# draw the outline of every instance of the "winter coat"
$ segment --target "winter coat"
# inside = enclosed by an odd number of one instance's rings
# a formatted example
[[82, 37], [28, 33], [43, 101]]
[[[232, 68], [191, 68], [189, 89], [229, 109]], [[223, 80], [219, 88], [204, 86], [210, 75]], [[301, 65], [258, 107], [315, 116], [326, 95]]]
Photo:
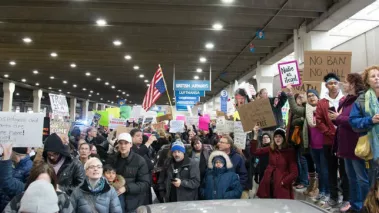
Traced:
[[[110, 185], [114, 187], [116, 191], [125, 186], [126, 182], [124, 178], [120, 175], [116, 175], [116, 177], [114, 181], [113, 182], [109, 182]], [[124, 194], [119, 195], [118, 197], [120, 201], [121, 206], [124, 212], [125, 210], [126, 205], [125, 202], [125, 198]]]
[[[269, 162], [269, 153], [265, 153], [267, 154], [263, 154], [256, 158], [257, 160], [253, 163], [257, 165], [255, 165], [254, 178], [255, 182], [259, 184], [263, 178], [264, 174]], [[250, 150], [251, 154], [253, 154], [258, 146], [258, 141], [256, 140], [252, 140], [251, 143]], [[269, 146], [267, 145], [263, 146], [265, 147]]]
[[354, 131], [360, 133], [361, 136], [366, 135], [368, 131], [372, 131], [371, 130], [374, 126], [374, 124], [372, 120], [372, 116], [367, 113], [366, 114], [365, 105], [365, 94], [361, 94], [357, 99], [353, 105], [350, 114], [349, 118], [349, 122], [353, 130]]
[[58, 153], [66, 159], [63, 164], [60, 168], [56, 175], [57, 175], [58, 181], [59, 189], [71, 196], [72, 191], [84, 181], [85, 177], [85, 172], [82, 163], [77, 159], [71, 157], [68, 147], [64, 145], [60, 139], [56, 134], [52, 134], [46, 139], [44, 147], [43, 156], [45, 162], [48, 162], [47, 157], [47, 152], [49, 151]]
[[13, 164], [11, 160], [4, 160], [0, 161], [0, 211], [2, 211], [11, 200], [15, 196], [19, 194], [24, 191], [24, 186], [30, 173], [33, 163], [28, 155], [23, 159], [12, 169]]
[[[207, 163], [210, 155], [213, 149], [213, 148], [211, 145], [207, 144], [203, 144], [202, 147], [202, 151], [201, 151], [199, 167], [200, 173], [200, 180], [202, 181], [205, 175], [207, 168]], [[190, 148], [186, 149], [186, 153], [189, 158], [192, 158], [193, 153], [193, 149], [192, 147], [188, 147]]]
[[338, 156], [343, 158], [347, 158], [355, 160], [361, 159], [356, 156], [354, 151], [359, 138], [359, 133], [354, 132], [349, 122], [349, 118], [353, 105], [357, 98], [357, 96], [348, 95], [345, 99], [341, 100], [339, 105], [338, 112], [342, 111], [340, 115], [335, 119], [334, 123], [337, 127], [336, 135], [336, 139], [337, 143], [335, 144]]
[[[200, 185], [200, 171], [198, 166], [196, 162], [189, 158], [185, 155], [182, 166], [178, 169], [178, 173], [176, 177], [182, 181], [180, 187], [176, 188], [177, 201], [192, 201], [197, 200], [198, 196], [198, 189]], [[171, 162], [168, 167], [168, 168], [160, 172], [160, 176], [158, 182], [158, 189], [164, 196], [165, 202], [168, 202], [170, 197], [171, 187], [176, 187], [172, 184], [171, 180], [173, 177], [174, 164], [174, 160], [170, 158], [171, 159], [167, 159]]]
[[[66, 193], [57, 191], [59, 211], [59, 213], [75, 213], [74, 209], [69, 197]], [[4, 213], [18, 213], [18, 211], [20, 207], [20, 203], [23, 196], [23, 193], [14, 197], [6, 207], [3, 212]]]
[[[271, 147], [264, 147], [253, 152], [254, 155], [260, 156], [269, 153], [269, 163], [264, 174], [264, 176], [259, 186], [257, 194], [258, 198], [265, 198], [288, 199], [294, 199], [294, 196], [292, 186], [293, 181], [295, 181], [298, 175], [298, 170], [296, 160], [296, 153], [294, 149], [290, 148], [285, 149], [281, 150], [272, 150]], [[271, 191], [272, 193], [273, 196], [271, 196]]]
[[98, 134], [97, 137], [91, 139], [93, 140], [90, 140], [87, 135], [85, 139], [86, 141], [86, 142], [95, 146], [96, 146], [98, 155], [99, 155], [101, 160], [106, 160], [108, 156], [107, 153], [109, 148], [109, 144], [108, 140], [101, 135]]
[[230, 153], [229, 154], [229, 158], [230, 158], [233, 165], [233, 171], [236, 172], [239, 177], [240, 182], [243, 189], [247, 189], [247, 185], [248, 177], [247, 171], [244, 158], [239, 154], [237, 153], [236, 149], [231, 149]]
[[267, 131], [272, 131], [279, 127], [283, 127], [284, 125], [282, 114], [282, 108], [285, 104], [287, 100], [287, 95], [285, 92], [281, 92], [278, 102], [276, 106], [274, 106], [275, 100], [275, 98], [269, 98], [270, 104], [276, 121], [277, 125], [273, 127], [265, 128], [262, 130]]
[[101, 192], [95, 194], [89, 190], [87, 179], [81, 186], [76, 188], [73, 192], [70, 198], [73, 206], [76, 213], [97, 213], [95, 212], [104, 213], [122, 213], [123, 211], [120, 204], [117, 193], [114, 188], [109, 185], [106, 180], [103, 188]]
[[139, 155], [145, 159], [146, 163], [148, 166], [148, 170], [151, 171], [153, 170], [154, 166], [154, 158], [152, 154], [153, 151], [150, 149], [152, 149], [150, 145], [150, 147], [148, 147], [144, 144], [141, 144], [140, 147], [138, 147], [135, 145], [132, 146], [131, 150]]
[[[201, 198], [206, 200], [223, 199], [240, 199], [242, 192], [242, 188], [240, 184], [238, 176], [233, 170], [233, 165], [230, 159], [226, 153], [221, 151], [214, 151], [210, 156], [208, 162], [208, 169], [201, 187], [200, 192]], [[213, 163], [213, 159], [217, 156], [221, 156], [225, 159], [226, 163], [223, 168], [219, 169], [218, 168], [214, 168]]]
[[316, 112], [316, 127], [323, 133], [324, 137], [324, 145], [331, 146], [333, 145], [335, 137], [336, 130], [335, 126], [331, 120], [330, 120], [328, 115], [329, 113], [329, 101], [325, 98], [318, 101]]
[[136, 210], [140, 206], [145, 204], [148, 189], [150, 188], [151, 182], [151, 176], [149, 173], [148, 167], [144, 158], [135, 153], [131, 151], [127, 158], [122, 158], [119, 152], [109, 157], [107, 164], [111, 165], [116, 169], [116, 173], [124, 177], [126, 184], [125, 183], [126, 192], [124, 193], [125, 199], [126, 208], [126, 212], [130, 212]]

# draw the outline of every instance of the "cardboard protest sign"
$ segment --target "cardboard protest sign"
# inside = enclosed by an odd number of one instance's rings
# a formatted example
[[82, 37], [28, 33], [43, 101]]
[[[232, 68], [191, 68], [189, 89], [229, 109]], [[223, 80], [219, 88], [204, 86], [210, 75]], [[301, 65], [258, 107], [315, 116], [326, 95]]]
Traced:
[[288, 85], [290, 84], [293, 86], [297, 86], [301, 85], [301, 82], [299, 70], [297, 60], [293, 60], [295, 61], [291, 61], [280, 63], [278, 64], [278, 68], [279, 72], [280, 80], [282, 88], [284, 88]]
[[167, 114], [162, 116], [156, 117], [156, 121], [159, 122], [167, 120], [172, 120], [172, 115], [171, 114]]
[[264, 99], [259, 99], [257, 100], [241, 106], [237, 109], [245, 132], [251, 131], [257, 124], [262, 128], [272, 127], [277, 125], [275, 118], [272, 111], [271, 105], [268, 98]]
[[71, 122], [62, 121], [58, 120], [51, 120], [50, 123], [50, 134], [55, 133], [59, 135], [68, 135], [69, 129], [70, 131], [71, 123]]
[[152, 125], [155, 130], [165, 130], [165, 122], [161, 122], [153, 124]]
[[130, 127], [122, 126], [117, 126], [116, 129], [116, 135], [118, 139], [118, 136], [122, 133], [130, 133], [130, 131], [134, 128]]
[[345, 79], [347, 74], [351, 73], [351, 64], [352, 52], [323, 51], [304, 51], [304, 64], [303, 81], [315, 81], [322, 82], [325, 75], [329, 73], [334, 73], [341, 79]]
[[303, 81], [301, 85], [293, 87], [293, 92], [294, 94], [299, 93], [306, 93], [307, 90], [312, 89], [316, 90], [320, 95], [322, 84], [322, 82], [307, 81]]
[[126, 121], [128, 120], [121, 118], [113, 118], [109, 120], [109, 123], [108, 128], [111, 129], [115, 129], [119, 126], [126, 126]]
[[69, 110], [67, 102], [66, 96], [62, 95], [54, 94], [49, 93], [50, 101], [51, 108], [54, 115], [55, 116], [69, 116]]
[[184, 121], [182, 120], [171, 120], [170, 123], [170, 128], [169, 132], [172, 133], [183, 133], [184, 131]]
[[237, 121], [235, 122], [234, 123], [234, 145], [239, 148], [241, 149], [245, 149], [246, 147], [246, 134], [242, 125], [242, 122], [238, 121]]
[[221, 111], [216, 110], [218, 111], [216, 111], [216, 116], [219, 117], [225, 117], [225, 113]]
[[44, 119], [44, 113], [26, 113], [4, 112], [0, 112], [0, 144], [8, 143], [12, 143], [14, 147], [38, 147], [42, 146], [42, 142]]

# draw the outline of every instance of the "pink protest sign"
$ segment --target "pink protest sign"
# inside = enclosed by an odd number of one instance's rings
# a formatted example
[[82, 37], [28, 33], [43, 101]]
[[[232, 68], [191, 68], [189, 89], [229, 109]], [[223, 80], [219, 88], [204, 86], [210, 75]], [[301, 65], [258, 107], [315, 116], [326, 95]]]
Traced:
[[203, 117], [199, 117], [199, 129], [202, 130], [208, 131], [209, 129], [210, 118], [205, 116], [201, 116]]
[[176, 118], [176, 120], [181, 120], [185, 122], [186, 122], [186, 117], [181, 115], [177, 115]]

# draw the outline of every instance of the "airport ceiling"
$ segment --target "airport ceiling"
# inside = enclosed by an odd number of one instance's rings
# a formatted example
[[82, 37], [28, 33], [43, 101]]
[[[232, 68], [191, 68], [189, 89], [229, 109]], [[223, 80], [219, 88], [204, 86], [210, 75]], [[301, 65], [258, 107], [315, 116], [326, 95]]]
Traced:
[[[0, 0], [0, 78], [17, 82], [98, 102], [116, 101], [118, 97], [125, 98], [132, 103], [141, 103], [147, 88], [146, 84], [150, 82], [159, 64], [161, 64], [170, 95], [173, 95], [173, 69], [178, 80], [192, 80], [197, 76], [200, 80], [209, 79], [210, 66], [212, 73], [212, 91], [207, 93], [207, 99], [217, 94], [221, 89], [253, 68], [257, 62], [286, 45], [293, 40], [293, 30], [318, 18], [330, 8], [338, 0], [233, 0], [168, 0]], [[264, 31], [264, 39], [258, 39], [255, 33], [260, 30]], [[167, 98], [165, 94], [157, 103], [166, 104]], [[255, 52], [250, 52], [250, 44], [255, 45]], [[24, 99], [31, 99], [31, 90]], [[201, 57], [206, 59], [205, 64], [200, 61]]]

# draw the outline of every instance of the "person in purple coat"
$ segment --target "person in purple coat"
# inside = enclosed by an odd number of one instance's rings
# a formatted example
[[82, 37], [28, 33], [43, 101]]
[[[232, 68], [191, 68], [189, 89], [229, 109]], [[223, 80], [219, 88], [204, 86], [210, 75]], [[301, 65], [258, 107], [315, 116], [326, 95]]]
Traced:
[[341, 99], [337, 112], [330, 111], [329, 116], [330, 118], [337, 127], [336, 138], [336, 143], [334, 144], [334, 148], [337, 152], [338, 157], [343, 158], [346, 172], [349, 183], [350, 200], [349, 201], [350, 205], [346, 204], [341, 207], [341, 212], [349, 211], [350, 212], [359, 212], [363, 206], [363, 202], [369, 190], [369, 182], [368, 173], [365, 166], [365, 161], [355, 156], [354, 151], [359, 138], [359, 133], [354, 132], [349, 122], [349, 116], [353, 106], [360, 93], [364, 91], [365, 86], [361, 75], [357, 73], [348, 74], [343, 84], [344, 91], [347, 95], [345, 98]]

